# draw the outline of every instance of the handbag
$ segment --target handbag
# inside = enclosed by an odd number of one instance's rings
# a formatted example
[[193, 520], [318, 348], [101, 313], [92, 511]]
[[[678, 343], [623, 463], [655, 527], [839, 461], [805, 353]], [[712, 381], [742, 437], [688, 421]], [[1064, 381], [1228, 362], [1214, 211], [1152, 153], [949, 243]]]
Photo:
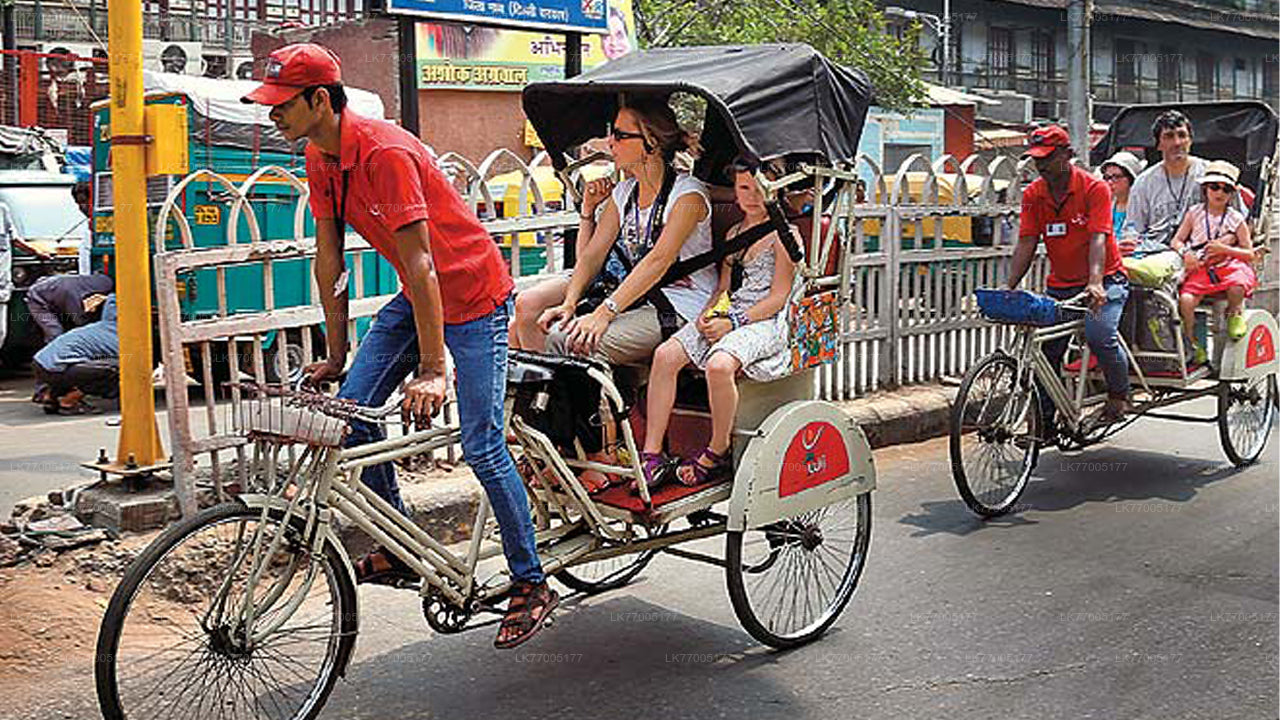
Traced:
[[840, 335], [837, 309], [838, 291], [832, 290], [800, 298], [788, 305], [789, 344], [791, 355], [791, 373], [834, 362]]

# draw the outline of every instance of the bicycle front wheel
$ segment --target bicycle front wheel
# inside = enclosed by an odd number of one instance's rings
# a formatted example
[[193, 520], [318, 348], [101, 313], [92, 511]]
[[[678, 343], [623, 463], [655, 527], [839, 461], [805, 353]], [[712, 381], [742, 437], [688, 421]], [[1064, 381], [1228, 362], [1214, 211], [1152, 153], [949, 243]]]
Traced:
[[[96, 678], [100, 708], [106, 720], [174, 720], [205, 717], [314, 719], [350, 657], [356, 632], [356, 593], [338, 548], [327, 543], [321, 556], [313, 558], [304, 542], [301, 519], [285, 524], [280, 514], [226, 502], [171, 527], [136, 558], [111, 598], [98, 636]], [[275, 553], [270, 552], [271, 540], [279, 534], [282, 541]]]
[[976, 513], [989, 517], [1009, 512], [1024, 491], [1038, 457], [1041, 422], [1038, 392], [1034, 383], [1020, 381], [1015, 360], [1002, 353], [987, 356], [969, 371], [960, 387], [953, 408], [950, 432], [950, 457], [953, 476], [958, 491], [966, 505]]

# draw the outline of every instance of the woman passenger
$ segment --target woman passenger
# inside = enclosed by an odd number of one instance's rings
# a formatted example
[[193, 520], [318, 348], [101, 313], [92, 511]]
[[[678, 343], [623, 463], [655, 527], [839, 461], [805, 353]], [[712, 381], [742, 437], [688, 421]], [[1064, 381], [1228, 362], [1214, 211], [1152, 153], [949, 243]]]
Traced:
[[1117, 233], [1123, 226], [1126, 217], [1130, 190], [1133, 183], [1144, 167], [1144, 162], [1128, 151], [1118, 151], [1101, 165], [1100, 171], [1111, 190], [1113, 202], [1112, 212], [1113, 218], [1113, 227]]
[[[548, 353], [588, 355], [614, 365], [645, 364], [664, 338], [658, 308], [644, 299], [674, 262], [709, 251], [712, 246], [710, 202], [706, 186], [690, 175], [678, 172], [671, 166], [677, 152], [696, 149], [696, 142], [680, 128], [673, 110], [662, 98], [642, 97], [630, 98], [617, 113], [607, 141], [616, 166], [626, 177], [611, 190], [592, 237], [578, 261], [567, 286], [563, 302], [543, 312], [538, 324], [547, 335]], [[718, 283], [717, 269], [707, 266], [664, 287], [660, 292], [674, 315], [667, 318], [676, 328], [698, 317]], [[590, 312], [576, 316], [578, 304], [607, 263], [623, 266], [617, 286], [603, 285], [605, 298]], [[587, 471], [581, 478], [589, 490], [604, 489], [610, 480], [596, 471]], [[668, 180], [671, 187], [660, 218], [652, 217], [662, 191]]]

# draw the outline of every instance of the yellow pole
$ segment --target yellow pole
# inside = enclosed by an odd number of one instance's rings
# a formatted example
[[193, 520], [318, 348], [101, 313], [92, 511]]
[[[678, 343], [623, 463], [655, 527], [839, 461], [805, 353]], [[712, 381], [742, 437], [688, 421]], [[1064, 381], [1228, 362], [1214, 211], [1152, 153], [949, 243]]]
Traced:
[[[154, 396], [151, 384], [152, 362], [149, 244], [147, 235], [145, 146], [142, 22], [142, 3], [135, 0], [108, 0], [111, 154], [114, 194], [115, 263], [120, 353], [120, 397], [122, 418], [116, 465], [150, 466], [162, 461], [163, 453], [156, 422]], [[185, 515], [190, 498], [179, 498]]]

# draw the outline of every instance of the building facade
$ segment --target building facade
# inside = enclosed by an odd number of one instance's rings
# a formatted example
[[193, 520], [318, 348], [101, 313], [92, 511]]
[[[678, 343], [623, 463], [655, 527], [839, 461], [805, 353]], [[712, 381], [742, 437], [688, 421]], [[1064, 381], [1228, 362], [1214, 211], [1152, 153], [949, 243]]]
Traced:
[[[1259, 98], [1280, 111], [1280, 3], [1276, 0], [1130, 0], [1094, 0], [1091, 22], [1091, 89], [1094, 100], [1094, 120], [1106, 122], [1125, 104]], [[1062, 119], [1066, 117], [1068, 50], [1065, 0], [952, 0], [949, 4], [950, 51], [947, 77], [941, 77], [940, 25], [947, 24], [942, 0], [889, 0], [885, 19], [901, 28], [915, 19], [922, 21], [921, 43], [934, 62], [924, 73], [928, 79], [955, 87], [1019, 93], [1030, 97], [1029, 119]]]
[[[252, 34], [296, 27], [319, 26], [365, 17], [368, 0], [139, 0], [143, 3], [144, 65], [148, 67], [211, 77], [251, 77], [253, 64], [250, 42]], [[13, 10], [17, 49], [49, 53], [65, 52], [85, 57], [105, 57], [107, 36], [107, 0], [16, 0]]]

